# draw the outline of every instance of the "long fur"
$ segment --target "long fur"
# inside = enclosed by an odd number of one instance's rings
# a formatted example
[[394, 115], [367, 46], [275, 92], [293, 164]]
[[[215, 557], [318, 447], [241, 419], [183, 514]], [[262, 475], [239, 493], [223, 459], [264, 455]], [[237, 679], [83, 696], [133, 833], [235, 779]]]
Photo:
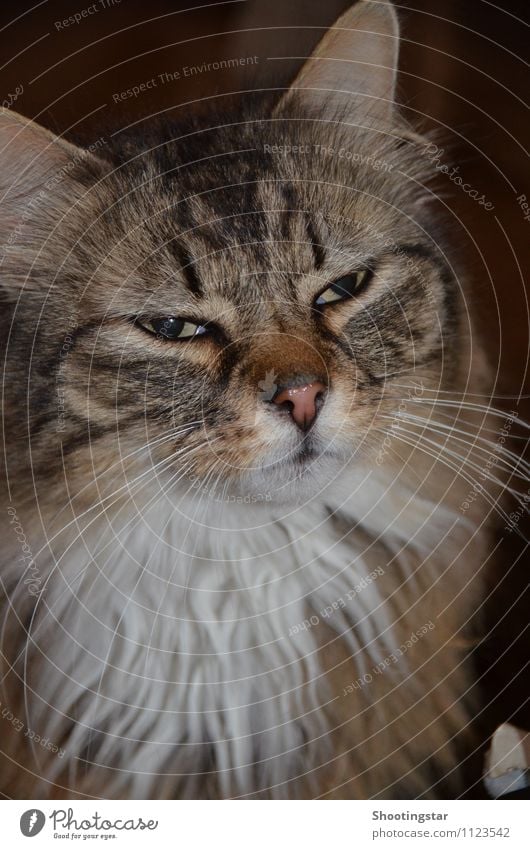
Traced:
[[[483, 735], [471, 653], [480, 626], [473, 616], [490, 550], [491, 514], [504, 515], [500, 496], [516, 461], [498, 442], [499, 412], [479, 402], [492, 388], [486, 358], [467, 315], [465, 290], [442, 241], [419, 139], [395, 115], [386, 117], [358, 103], [352, 117], [335, 98], [308, 104], [306, 94], [294, 90], [278, 103], [262, 102], [231, 114], [119, 136], [94, 153], [84, 153], [19, 118], [4, 120], [3, 317], [6, 530], [3, 556], [2, 792], [13, 797], [214, 798], [442, 798], [459, 796], [477, 784]], [[324, 362], [331, 389], [307, 442], [314, 454], [301, 462], [301, 438], [290, 421], [261, 400], [257, 389], [272, 375], [319, 374]], [[309, 306], [322, 287], [363, 262], [377, 265], [373, 284], [362, 297], [316, 318]], [[215, 334], [174, 347], [148, 334], [137, 317], [184, 314], [216, 322]], [[301, 157], [277, 151], [287, 143], [329, 150]], [[311, 68], [301, 80], [310, 91]]]

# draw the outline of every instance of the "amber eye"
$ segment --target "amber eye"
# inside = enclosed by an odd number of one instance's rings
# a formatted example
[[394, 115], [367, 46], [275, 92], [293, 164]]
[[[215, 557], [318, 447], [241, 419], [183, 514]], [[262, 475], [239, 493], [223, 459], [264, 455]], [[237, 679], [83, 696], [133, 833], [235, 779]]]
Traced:
[[139, 318], [135, 321], [143, 328], [159, 338], [171, 341], [184, 340], [188, 340], [207, 332], [205, 327], [182, 318], [170, 316], [149, 319]]
[[338, 279], [321, 293], [315, 300], [315, 306], [322, 306], [354, 297], [366, 286], [371, 276], [371, 271], [368, 269], [364, 269], [357, 272], [346, 275]]

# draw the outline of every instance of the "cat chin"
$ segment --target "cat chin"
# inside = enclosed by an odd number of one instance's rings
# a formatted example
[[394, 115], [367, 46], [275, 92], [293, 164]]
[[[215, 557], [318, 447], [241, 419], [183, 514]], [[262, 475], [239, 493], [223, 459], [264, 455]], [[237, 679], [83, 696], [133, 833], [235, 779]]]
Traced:
[[195, 477], [190, 487], [189, 480], [171, 491], [172, 499], [179, 503], [187, 502], [200, 506], [201, 513], [211, 511], [215, 514], [225, 506], [230, 509], [233, 505], [239, 505], [250, 510], [255, 507], [260, 512], [270, 507], [274, 513], [276, 507], [300, 506], [334, 489], [340, 478], [344, 477], [347, 464], [343, 458], [328, 453], [300, 461], [286, 461], [252, 469], [237, 476], [226, 479], [217, 479], [214, 486], [209, 484], [207, 475], [203, 478]]
[[343, 476], [345, 467], [344, 461], [337, 456], [325, 454], [304, 461], [280, 463], [247, 472], [231, 485], [230, 494], [240, 503], [260, 503], [272, 505], [299, 506], [304, 503], [324, 494], [328, 488], [332, 488], [337, 480]]

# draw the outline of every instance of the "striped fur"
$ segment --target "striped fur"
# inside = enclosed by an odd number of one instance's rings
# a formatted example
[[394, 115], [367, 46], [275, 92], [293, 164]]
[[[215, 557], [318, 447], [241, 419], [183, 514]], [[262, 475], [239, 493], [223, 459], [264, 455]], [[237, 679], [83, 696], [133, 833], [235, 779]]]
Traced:
[[[16, 116], [3, 114], [2, 188], [4, 416], [7, 526], [2, 560], [4, 672], [1, 703], [60, 752], [4, 725], [2, 793], [17, 797], [441, 798], [462, 795], [476, 778], [480, 739], [470, 652], [474, 633], [469, 621], [481, 592], [481, 569], [489, 548], [488, 495], [461, 511], [474, 472], [444, 459], [453, 434], [432, 436], [438, 451], [388, 426], [399, 407], [428, 416], [439, 393], [488, 392], [489, 380], [481, 345], [470, 333], [462, 286], [445, 249], [438, 215], [432, 213], [418, 140], [391, 108], [393, 73], [352, 68], [342, 61], [320, 78], [311, 59], [294, 86], [280, 101], [248, 98], [232, 112], [119, 134], [94, 153], [85, 153]], [[354, 5], [319, 49], [321, 56], [354, 56], [360, 30], [383, 32], [369, 58], [385, 68], [396, 61], [396, 20], [389, 3]], [[304, 436], [262, 396], [262, 385], [294, 376], [323, 376], [331, 388], [314, 428]], [[135, 319], [168, 314], [215, 325], [211, 333], [191, 342], [166, 343], [145, 331]], [[374, 270], [371, 285], [357, 298], [318, 313], [313, 301], [326, 285], [361, 266]], [[452, 422], [489, 439], [489, 417], [451, 410]], [[31, 559], [21, 560], [17, 522], [25, 535]], [[321, 94], [319, 87], [362, 94]]]

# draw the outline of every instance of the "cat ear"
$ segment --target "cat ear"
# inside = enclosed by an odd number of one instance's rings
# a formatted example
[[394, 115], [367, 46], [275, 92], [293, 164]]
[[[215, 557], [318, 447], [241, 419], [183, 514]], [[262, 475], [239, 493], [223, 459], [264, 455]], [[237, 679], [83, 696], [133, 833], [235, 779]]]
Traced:
[[394, 104], [399, 45], [399, 25], [394, 7], [389, 0], [359, 0], [356, 4], [346, 11], [326, 34], [299, 73], [291, 87], [279, 104], [277, 111], [281, 113], [283, 106], [295, 99], [311, 112], [323, 113], [333, 119], [345, 112], [360, 121], [364, 119], [387, 123], [391, 120]]
[[23, 193], [25, 189], [30, 191], [53, 173], [54, 169], [63, 167], [67, 163], [86, 155], [85, 151], [56, 135], [29, 119], [11, 110], [3, 108], [0, 112], [0, 179], [3, 192], [9, 187], [18, 193]]
[[8, 109], [0, 109], [0, 242], [5, 245], [6, 240], [11, 244], [17, 229], [37, 211], [43, 214], [52, 212], [54, 207], [61, 206], [61, 198], [72, 200], [71, 182], [68, 178], [73, 172], [78, 162], [99, 161], [91, 154], [19, 114]]
[[83, 174], [90, 172], [96, 181], [104, 169], [102, 160], [11, 110], [0, 109], [0, 297], [2, 301], [15, 297], [23, 286], [26, 293], [39, 290], [43, 277], [29, 274], [37, 257], [42, 262], [42, 249], [53, 234], [56, 241], [62, 231], [68, 228], [72, 206], [86, 194], [86, 181], [79, 182], [79, 165], [83, 163]]

